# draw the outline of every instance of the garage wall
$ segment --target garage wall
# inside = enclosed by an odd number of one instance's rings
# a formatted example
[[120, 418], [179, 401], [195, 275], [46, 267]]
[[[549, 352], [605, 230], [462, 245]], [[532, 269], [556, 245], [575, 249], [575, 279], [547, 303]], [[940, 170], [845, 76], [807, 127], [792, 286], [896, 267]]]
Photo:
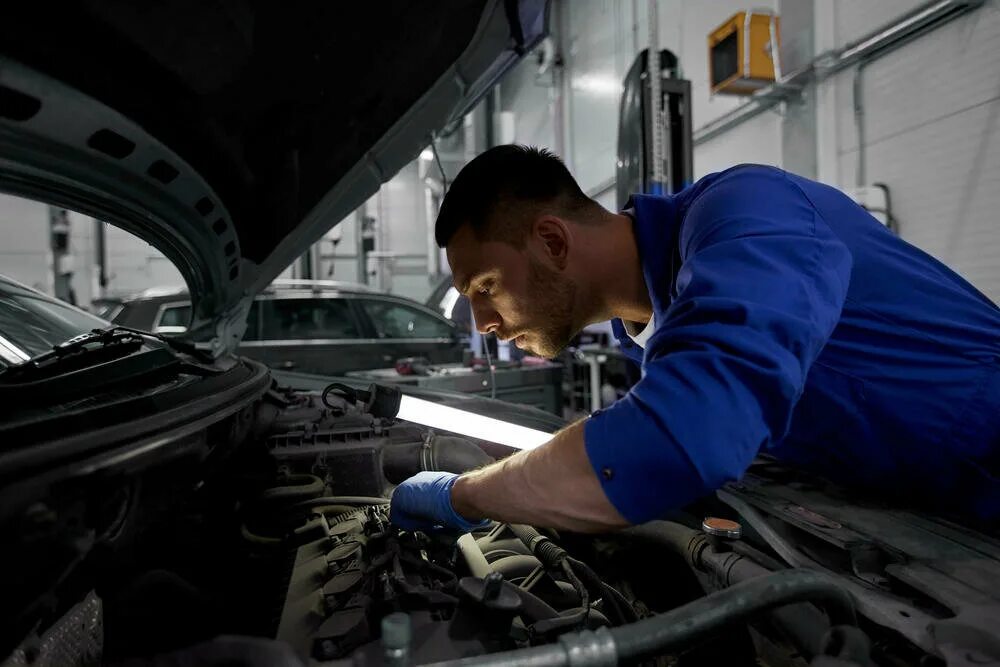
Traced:
[[[863, 140], [860, 145], [854, 109], [855, 72], [845, 73], [832, 82], [837, 88], [840, 185], [883, 182], [889, 187], [901, 236], [945, 262], [996, 301], [1000, 298], [1000, 158], [1000, 9], [995, 1], [985, 7], [960, 18], [904, 46], [862, 68], [859, 88], [863, 107]], [[850, 4], [841, 9], [837, 28], [852, 29], [862, 8]], [[864, 174], [859, 177], [859, 162]]]
[[45, 205], [26, 199], [0, 194], [0, 238], [3, 242], [0, 246], [0, 273], [26, 285], [51, 294], [53, 288], [52, 259], [50, 248], [48, 209]]
[[[985, 6], [921, 36], [862, 68], [863, 136], [860, 145], [855, 113], [854, 69], [808, 88], [794, 104], [782, 105], [695, 147], [695, 177], [743, 162], [773, 164], [845, 189], [859, 185], [858, 162], [864, 160], [861, 184], [886, 183], [902, 237], [948, 263], [994, 300], [1000, 299], [1000, 227], [996, 216], [1000, 203], [1000, 0], [988, 0]], [[647, 44], [648, 0], [557, 0], [552, 27], [565, 59], [563, 83], [538, 75], [538, 60], [529, 57], [500, 86], [503, 111], [514, 113], [515, 141], [564, 147], [564, 157], [584, 189], [606, 206], [611, 206], [620, 82], [638, 50]], [[819, 53], [855, 41], [921, 5], [924, 0], [777, 0], [769, 4], [782, 15], [782, 58], [786, 71], [806, 62]], [[685, 78], [691, 79], [694, 129], [741, 105], [743, 99], [709, 95], [706, 34], [746, 4], [742, 2], [659, 0], [660, 45], [679, 54]]]
[[925, 3], [925, 0], [815, 0], [819, 3], [828, 3], [834, 6], [835, 13], [833, 22], [837, 44], [846, 44], [854, 41], [892, 21], [897, 17]]
[[405, 167], [378, 192], [368, 203], [368, 213], [376, 218], [376, 249], [391, 253], [391, 257], [369, 258], [370, 285], [379, 289], [422, 301], [429, 295], [431, 288], [428, 278], [427, 221], [424, 183], [420, 176], [420, 165], [418, 160]]
[[[0, 194], [0, 237], [5, 241], [0, 248], [0, 273], [49, 294], [54, 292], [53, 259], [50, 247], [49, 207], [41, 202]], [[155, 286], [183, 285], [183, 279], [172, 263], [150, 245], [126, 232], [108, 225], [106, 240], [109, 282], [107, 295], [123, 296]], [[94, 219], [70, 211], [70, 253], [63, 259], [62, 270], [73, 273], [71, 284], [78, 305], [87, 307], [98, 292]]]
[[[106, 241], [109, 281], [109, 293], [117, 295], [129, 295], [153, 287], [163, 287], [184, 286], [184, 281], [180, 273], [169, 260], [149, 244], [125, 231], [108, 225]], [[93, 257], [96, 249], [87, 254]]]
[[725, 169], [736, 164], [745, 163], [753, 163], [782, 166], [782, 139], [781, 124], [777, 122], [775, 114], [762, 114], [745, 123], [737, 129], [718, 136], [696, 147], [694, 160], [696, 178]]
[[555, 147], [557, 142], [556, 126], [557, 122], [558, 106], [555, 77], [551, 71], [547, 74], [538, 74], [540, 54], [533, 54], [522, 61], [504, 78], [500, 86], [502, 93], [499, 111], [513, 112], [515, 141], [522, 144]]
[[[556, 0], [558, 6], [552, 17], [553, 40], [561, 46], [564, 59], [563, 81], [560, 86], [552, 75], [538, 75], [538, 58], [528, 57], [500, 85], [502, 110], [514, 113], [515, 141], [555, 148], [561, 143], [558, 134], [560, 116], [564, 127], [562, 140], [564, 157], [583, 189], [612, 207], [614, 197], [610, 194], [617, 147], [617, 122], [621, 82], [638, 52], [648, 44], [648, 0]], [[707, 34], [733, 14], [745, 8], [745, 2], [726, 0], [698, 3], [675, 0], [659, 0], [659, 44], [680, 56], [682, 75], [693, 81], [692, 106], [694, 126], [699, 127], [738, 106], [743, 100], [725, 96], [710, 96], [708, 85]], [[696, 177], [745, 161], [779, 164], [781, 159], [781, 118], [769, 113], [695, 150], [694, 163]], [[777, 1], [756, 5], [777, 8]]]

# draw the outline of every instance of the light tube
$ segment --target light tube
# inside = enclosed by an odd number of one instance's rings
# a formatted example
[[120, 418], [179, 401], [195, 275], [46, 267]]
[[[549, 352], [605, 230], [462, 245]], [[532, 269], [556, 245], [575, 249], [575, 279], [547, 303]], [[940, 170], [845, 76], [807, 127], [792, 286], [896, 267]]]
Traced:
[[543, 444], [552, 438], [552, 434], [417, 398], [403, 394], [396, 417], [399, 419], [488, 441], [509, 446], [518, 449], [533, 449]]

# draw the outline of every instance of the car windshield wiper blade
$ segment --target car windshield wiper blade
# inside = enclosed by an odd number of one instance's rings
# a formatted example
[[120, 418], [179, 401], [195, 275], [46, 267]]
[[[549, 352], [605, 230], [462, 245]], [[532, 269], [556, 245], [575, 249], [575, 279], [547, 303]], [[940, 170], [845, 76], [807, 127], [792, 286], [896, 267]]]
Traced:
[[213, 363], [214, 357], [206, 350], [198, 348], [195, 344], [173, 337], [118, 325], [105, 331], [116, 331], [128, 332], [146, 337], [153, 338], [165, 344], [175, 350], [194, 357], [204, 363]]
[[[73, 337], [52, 347], [52, 349], [34, 356], [21, 363], [0, 370], [0, 378], [9, 379], [30, 375], [49, 370], [72, 361], [76, 362], [82, 355], [101, 350], [115, 349], [115, 354], [126, 354], [141, 347], [144, 342], [143, 336], [139, 333], [117, 327], [111, 327], [106, 329], [96, 329]], [[96, 355], [102, 359], [105, 355]]]
[[[114, 351], [95, 355], [94, 364], [109, 355], [122, 356], [140, 348], [147, 338], [155, 339], [174, 350], [190, 356], [204, 364], [212, 364], [214, 359], [208, 351], [200, 349], [192, 343], [174, 338], [127, 327], [117, 325], [103, 329], [96, 329], [74, 337], [55, 346], [50, 350], [30, 358], [21, 363], [0, 369], [0, 379], [7, 380], [22, 378], [31, 375], [43, 374], [66, 364], [82, 366], [90, 365], [89, 355], [101, 350], [106, 351], [113, 347]], [[84, 362], [80, 359], [83, 354], [88, 354], [88, 361]]]

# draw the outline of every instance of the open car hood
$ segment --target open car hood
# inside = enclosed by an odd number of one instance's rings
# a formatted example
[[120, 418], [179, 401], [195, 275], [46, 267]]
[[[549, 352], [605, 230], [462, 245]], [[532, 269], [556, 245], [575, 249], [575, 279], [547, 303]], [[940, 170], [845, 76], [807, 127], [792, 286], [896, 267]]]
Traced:
[[459, 120], [546, 31], [547, 0], [487, 0], [344, 2], [267, 3], [227, 2], [140, 3], [88, 0], [71, 4], [38, 2], [11, 8], [0, 27], [0, 190], [62, 205], [113, 223], [152, 243], [177, 265], [190, 288], [195, 310], [189, 335], [211, 342], [215, 355], [234, 349], [240, 338], [251, 298], [335, 224], [360, 205], [425, 147], [436, 133]]

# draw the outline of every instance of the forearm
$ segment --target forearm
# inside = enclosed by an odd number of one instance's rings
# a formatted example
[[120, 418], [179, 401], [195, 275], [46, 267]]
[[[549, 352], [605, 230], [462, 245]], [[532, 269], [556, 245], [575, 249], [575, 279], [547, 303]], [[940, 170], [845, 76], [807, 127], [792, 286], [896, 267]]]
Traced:
[[522, 452], [479, 470], [461, 476], [452, 489], [452, 504], [458, 513], [469, 519], [486, 517], [499, 521], [587, 532], [597, 532], [624, 527], [629, 524], [607, 499], [592, 468], [584, 446], [584, 422], [580, 421], [558, 433], [551, 441], [536, 449]]

